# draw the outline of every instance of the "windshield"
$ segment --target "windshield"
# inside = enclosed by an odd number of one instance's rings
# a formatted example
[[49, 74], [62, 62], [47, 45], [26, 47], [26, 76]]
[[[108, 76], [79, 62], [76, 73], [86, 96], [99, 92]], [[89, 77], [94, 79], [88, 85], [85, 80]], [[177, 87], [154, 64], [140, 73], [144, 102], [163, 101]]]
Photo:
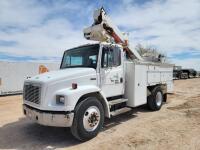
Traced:
[[99, 44], [95, 44], [97, 45], [92, 45], [80, 47], [72, 49], [65, 51], [61, 65], [61, 69], [67, 68], [84, 67], [88, 67], [96, 69], [98, 60], [99, 46]]

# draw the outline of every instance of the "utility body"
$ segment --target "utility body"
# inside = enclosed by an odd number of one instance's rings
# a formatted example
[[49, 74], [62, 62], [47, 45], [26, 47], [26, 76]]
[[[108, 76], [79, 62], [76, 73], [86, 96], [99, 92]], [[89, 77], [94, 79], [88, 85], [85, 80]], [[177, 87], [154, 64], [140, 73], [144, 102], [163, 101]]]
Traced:
[[[109, 118], [125, 112], [129, 111], [135, 107], [146, 104], [148, 105], [149, 109], [155, 111], [160, 109], [167, 98], [167, 93], [172, 92], [173, 90], [173, 65], [159, 62], [147, 62], [142, 59], [138, 53], [130, 48], [126, 41], [113, 24], [111, 24], [103, 9], [95, 10], [94, 18], [95, 22], [91, 27], [84, 29], [84, 36], [88, 39], [100, 41], [100, 43], [84, 45], [67, 50], [64, 53], [60, 67], [60, 70], [46, 73], [27, 79], [24, 83], [24, 94], [23, 92], [24, 102], [23, 107], [25, 115], [40, 124], [49, 126], [64, 127], [70, 127], [73, 135], [78, 139], [83, 141], [88, 140], [96, 136], [102, 127], [105, 117]], [[106, 30], [104, 27], [103, 23], [106, 23]], [[111, 30], [113, 31], [107, 31], [107, 29]]]

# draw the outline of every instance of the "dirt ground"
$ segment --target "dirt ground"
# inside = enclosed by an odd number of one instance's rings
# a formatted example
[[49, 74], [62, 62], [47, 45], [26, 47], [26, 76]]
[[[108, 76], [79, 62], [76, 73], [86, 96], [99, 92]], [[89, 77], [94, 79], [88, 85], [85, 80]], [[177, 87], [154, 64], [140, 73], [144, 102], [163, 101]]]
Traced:
[[29, 150], [34, 149], [108, 149], [126, 149], [163, 150], [182, 149], [180, 150], [188, 149], [186, 150], [193, 149], [200, 150], [200, 78], [195, 79], [181, 80], [175, 82], [174, 94], [168, 95], [168, 100], [161, 110], [156, 112], [151, 112], [146, 109], [146, 106], [139, 107], [128, 113], [116, 117], [106, 121], [103, 130], [99, 133], [97, 137], [89, 141], [82, 143], [75, 140], [72, 136], [69, 128], [63, 128], [47, 127], [36, 124], [25, 118], [22, 113], [22, 96], [16, 96], [0, 97], [0, 149], [25, 149]]

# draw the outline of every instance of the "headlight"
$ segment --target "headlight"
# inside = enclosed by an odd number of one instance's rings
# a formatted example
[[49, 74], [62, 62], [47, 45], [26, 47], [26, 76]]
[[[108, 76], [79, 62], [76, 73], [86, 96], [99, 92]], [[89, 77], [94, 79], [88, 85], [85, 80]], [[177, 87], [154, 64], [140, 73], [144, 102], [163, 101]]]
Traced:
[[65, 104], [65, 97], [61, 95], [57, 95], [56, 98], [56, 104], [63, 105]]

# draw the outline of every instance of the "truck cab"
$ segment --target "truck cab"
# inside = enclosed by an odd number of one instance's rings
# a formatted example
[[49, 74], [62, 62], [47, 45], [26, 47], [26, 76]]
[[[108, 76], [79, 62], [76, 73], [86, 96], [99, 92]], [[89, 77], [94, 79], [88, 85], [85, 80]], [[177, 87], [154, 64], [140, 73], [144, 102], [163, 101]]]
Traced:
[[121, 46], [116, 44], [101, 43], [97, 44], [85, 45], [71, 49], [65, 51], [62, 60], [60, 67], [60, 70], [46, 73], [38, 75], [34, 77], [27, 79], [24, 83], [24, 104], [23, 106], [24, 110], [24, 114], [33, 120], [43, 125], [53, 126], [68, 127], [72, 127], [76, 107], [84, 100], [90, 97], [95, 97], [100, 100], [103, 110], [104, 116], [102, 116], [102, 120], [105, 116], [110, 118], [110, 110], [109, 105], [107, 99], [116, 96], [122, 96], [124, 93], [124, 68], [123, 63], [125, 56]]

